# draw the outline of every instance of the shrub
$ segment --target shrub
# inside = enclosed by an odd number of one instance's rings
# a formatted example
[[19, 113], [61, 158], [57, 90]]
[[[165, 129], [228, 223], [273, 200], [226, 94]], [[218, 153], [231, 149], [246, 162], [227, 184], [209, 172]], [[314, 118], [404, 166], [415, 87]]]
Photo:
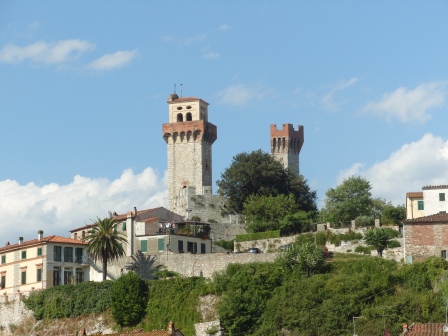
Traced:
[[207, 222], [210, 223], [217, 223], [219, 222], [214, 219], [208, 219]]
[[191, 221], [195, 221], [200, 222], [202, 221], [201, 217], [194, 215], [196, 216], [192, 216]]
[[234, 248], [234, 241], [232, 240], [220, 240], [218, 241], [214, 241], [213, 244], [216, 245], [217, 245], [227, 250], [228, 251], [232, 252]]
[[144, 315], [148, 293], [148, 288], [144, 281], [134, 272], [130, 272], [124, 275], [123, 275], [114, 282], [112, 288], [112, 316], [116, 323], [122, 326], [136, 325]]
[[276, 238], [280, 237], [280, 230], [275, 230], [277, 231], [270, 231], [254, 233], [244, 234], [240, 235], [236, 235], [236, 241], [239, 242], [256, 240], [263, 239]]
[[371, 246], [362, 246], [360, 245], [355, 248], [355, 252], [360, 253], [367, 254], [371, 254], [372, 249], [375, 249]]

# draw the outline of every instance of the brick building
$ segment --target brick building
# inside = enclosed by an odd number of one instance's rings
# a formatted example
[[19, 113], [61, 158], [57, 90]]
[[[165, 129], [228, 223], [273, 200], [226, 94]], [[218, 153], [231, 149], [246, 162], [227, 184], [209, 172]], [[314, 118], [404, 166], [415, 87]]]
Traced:
[[447, 257], [448, 243], [448, 213], [438, 213], [432, 215], [420, 217], [403, 221], [404, 241], [404, 255], [407, 263], [411, 263], [413, 260], [425, 258], [431, 256], [437, 256], [446, 259]]

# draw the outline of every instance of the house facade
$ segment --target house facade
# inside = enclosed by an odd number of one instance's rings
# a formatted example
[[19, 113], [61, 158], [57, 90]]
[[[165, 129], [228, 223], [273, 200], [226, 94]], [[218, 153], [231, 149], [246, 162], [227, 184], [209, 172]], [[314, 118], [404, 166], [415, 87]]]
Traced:
[[435, 214], [440, 213], [448, 212], [448, 185], [438, 185], [436, 186], [426, 186], [422, 187], [423, 192], [408, 192], [406, 195], [406, 213], [407, 219], [412, 219]]
[[0, 296], [15, 293], [25, 293], [33, 290], [49, 288], [57, 285], [89, 281], [89, 266], [85, 252], [86, 243], [78, 240], [53, 235], [45, 237], [43, 235], [43, 231], [38, 231], [37, 239], [24, 241], [21, 236], [17, 244], [8, 244], [0, 249]]
[[448, 213], [438, 213], [432, 215], [420, 217], [403, 221], [404, 241], [403, 251], [406, 262], [410, 263], [416, 260], [432, 256], [442, 257], [442, 258], [447, 259], [448, 244]]

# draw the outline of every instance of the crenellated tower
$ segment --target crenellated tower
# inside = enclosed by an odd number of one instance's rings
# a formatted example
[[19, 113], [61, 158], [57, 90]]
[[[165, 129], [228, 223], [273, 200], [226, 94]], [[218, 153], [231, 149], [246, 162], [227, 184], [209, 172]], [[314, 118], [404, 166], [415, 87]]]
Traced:
[[281, 130], [277, 129], [276, 124], [271, 124], [270, 129], [271, 153], [275, 159], [282, 163], [287, 168], [298, 174], [299, 172], [299, 156], [304, 140], [304, 126], [298, 125], [297, 132], [292, 124], [283, 124]]
[[168, 160], [168, 179], [169, 209], [179, 214], [188, 217], [189, 205], [189, 199], [195, 195], [212, 194], [212, 145], [217, 138], [217, 127], [208, 122], [208, 103], [199, 98], [193, 97], [180, 97], [176, 94], [170, 94], [167, 101], [169, 109], [169, 121], [162, 126], [163, 138], [167, 144]]

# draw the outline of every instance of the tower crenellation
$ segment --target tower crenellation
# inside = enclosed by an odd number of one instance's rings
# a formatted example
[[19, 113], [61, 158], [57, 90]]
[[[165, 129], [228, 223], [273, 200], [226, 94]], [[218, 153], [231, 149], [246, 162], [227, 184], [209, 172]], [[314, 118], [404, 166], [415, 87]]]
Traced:
[[271, 124], [270, 129], [271, 153], [275, 159], [282, 163], [284, 167], [289, 169], [296, 173], [299, 173], [299, 155], [304, 142], [304, 126], [298, 125], [297, 131], [292, 124], [283, 124], [281, 129], [277, 129], [276, 124]]

